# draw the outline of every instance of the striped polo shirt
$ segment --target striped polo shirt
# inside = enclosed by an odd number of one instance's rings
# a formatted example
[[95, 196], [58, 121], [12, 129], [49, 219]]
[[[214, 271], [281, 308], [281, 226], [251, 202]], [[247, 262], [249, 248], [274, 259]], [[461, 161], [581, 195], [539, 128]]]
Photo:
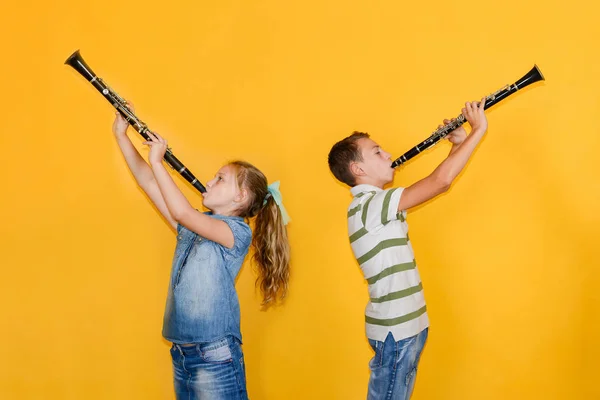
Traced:
[[367, 184], [362, 184], [351, 188], [353, 200], [348, 210], [348, 222], [349, 238], [353, 252], [368, 283], [370, 299], [365, 311], [366, 327], [366, 334], [369, 339], [384, 341], [388, 333], [392, 333], [396, 341], [416, 335], [429, 326], [423, 290], [412, 247], [408, 235], [408, 225], [406, 221], [406, 211], [398, 212], [398, 206], [404, 188], [393, 188], [386, 190]]

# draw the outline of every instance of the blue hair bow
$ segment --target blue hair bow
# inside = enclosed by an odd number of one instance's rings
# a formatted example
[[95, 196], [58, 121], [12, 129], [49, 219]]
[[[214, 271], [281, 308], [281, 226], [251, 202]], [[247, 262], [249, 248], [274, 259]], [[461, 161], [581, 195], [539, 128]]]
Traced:
[[280, 210], [282, 217], [282, 219], [285, 226], [291, 220], [282, 202], [282, 197], [281, 193], [279, 189], [280, 181], [276, 181], [268, 186], [268, 193], [265, 197], [264, 202], [263, 200], [263, 205], [265, 205], [269, 197], [273, 197], [273, 198]]

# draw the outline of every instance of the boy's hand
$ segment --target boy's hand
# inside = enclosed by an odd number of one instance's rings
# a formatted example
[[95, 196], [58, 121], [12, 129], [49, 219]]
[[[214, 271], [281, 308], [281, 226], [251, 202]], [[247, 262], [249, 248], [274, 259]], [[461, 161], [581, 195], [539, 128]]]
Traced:
[[464, 116], [469, 123], [473, 131], [480, 131], [485, 132], [487, 129], [487, 120], [484, 109], [485, 103], [486, 98], [485, 97], [479, 102], [469, 102], [465, 103], [465, 107], [461, 111]]
[[[461, 144], [466, 138], [467, 136], [466, 131], [463, 126], [460, 126], [460, 127], [456, 129], [449, 133], [446, 137], [452, 144], [457, 145]], [[443, 121], [443, 125], [439, 125], [438, 129], [439, 128], [443, 128], [442, 127], [449, 124], [454, 121], [455, 121], [454, 117], [452, 120], [444, 119]]]

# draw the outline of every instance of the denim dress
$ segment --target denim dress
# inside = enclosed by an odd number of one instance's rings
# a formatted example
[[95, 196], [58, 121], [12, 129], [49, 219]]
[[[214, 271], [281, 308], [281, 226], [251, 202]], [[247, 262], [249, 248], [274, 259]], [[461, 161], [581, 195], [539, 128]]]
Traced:
[[163, 324], [163, 337], [173, 343], [171, 351], [174, 373], [174, 386], [177, 399], [204, 398], [215, 400], [247, 400], [244, 359], [241, 347], [240, 310], [235, 284], [235, 280], [250, 246], [252, 235], [250, 228], [241, 217], [206, 214], [227, 223], [234, 235], [234, 245], [231, 249], [206, 239], [178, 224], [177, 244], [174, 257]]
[[209, 212], [204, 214], [222, 220], [230, 227], [234, 237], [234, 245], [231, 249], [203, 237], [178, 224], [177, 244], [173, 261], [163, 325], [163, 337], [174, 344], [212, 342], [230, 335], [242, 341], [240, 326], [240, 309], [235, 284], [235, 280], [239, 272], [252, 240], [252, 231], [242, 217], [216, 215]]

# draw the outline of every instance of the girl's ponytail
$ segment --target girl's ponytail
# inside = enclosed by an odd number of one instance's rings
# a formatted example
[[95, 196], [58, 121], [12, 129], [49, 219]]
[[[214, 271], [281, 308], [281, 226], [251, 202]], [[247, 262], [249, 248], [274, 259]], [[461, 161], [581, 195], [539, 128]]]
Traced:
[[250, 218], [256, 216], [252, 242], [254, 249], [253, 258], [257, 266], [258, 275], [256, 284], [260, 289], [263, 298], [262, 305], [266, 308], [284, 299], [287, 293], [290, 273], [290, 248], [285, 225], [289, 219], [285, 210], [281, 204], [281, 195], [278, 189], [278, 182], [268, 187], [266, 178], [262, 172], [252, 165], [243, 161], [235, 161], [230, 164], [237, 169], [237, 181], [240, 188], [247, 190], [248, 200], [243, 210], [240, 210], [240, 216]]

